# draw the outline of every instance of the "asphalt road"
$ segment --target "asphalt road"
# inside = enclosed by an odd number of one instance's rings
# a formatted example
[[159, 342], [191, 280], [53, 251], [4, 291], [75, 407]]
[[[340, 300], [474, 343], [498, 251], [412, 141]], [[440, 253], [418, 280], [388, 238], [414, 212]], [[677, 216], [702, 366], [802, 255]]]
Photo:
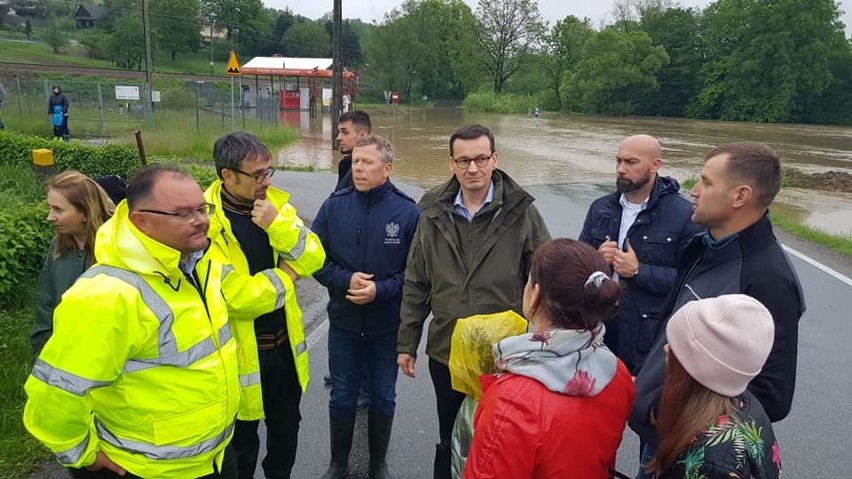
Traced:
[[[808, 309], [800, 324], [798, 383], [792, 412], [788, 418], [774, 426], [780, 444], [784, 476], [788, 478], [843, 479], [852, 478], [852, 462], [848, 458], [846, 448], [852, 433], [852, 384], [848, 368], [852, 361], [852, 314], [852, 262], [824, 250], [779, 233], [783, 243], [822, 265], [829, 265], [837, 275], [833, 275], [795, 255], [791, 256], [805, 290]], [[329, 458], [327, 409], [328, 391], [322, 384], [322, 377], [327, 371], [327, 324], [325, 310], [326, 293], [313, 279], [305, 279], [298, 286], [308, 335], [312, 380], [301, 406], [302, 417], [299, 448], [293, 479], [320, 478]], [[400, 375], [397, 390], [397, 413], [389, 456], [391, 471], [401, 479], [431, 478], [434, 445], [438, 437], [434, 395], [422, 351], [416, 380]], [[583, 184], [530, 187], [553, 236], [577, 237], [589, 203], [604, 192], [599, 187]], [[303, 216], [310, 221], [335, 184], [336, 176], [328, 173], [304, 173], [279, 171], [273, 179], [275, 184], [291, 193], [291, 201]], [[633, 476], [638, 466], [638, 439], [628, 430], [619, 453], [618, 470]], [[367, 460], [365, 422], [361, 417], [351, 460], [351, 467], [356, 477], [366, 477]], [[56, 466], [46, 465], [33, 478], [65, 477]], [[408, 185], [398, 185], [416, 199], [423, 193], [419, 188]], [[264, 475], [258, 470], [257, 479]]]

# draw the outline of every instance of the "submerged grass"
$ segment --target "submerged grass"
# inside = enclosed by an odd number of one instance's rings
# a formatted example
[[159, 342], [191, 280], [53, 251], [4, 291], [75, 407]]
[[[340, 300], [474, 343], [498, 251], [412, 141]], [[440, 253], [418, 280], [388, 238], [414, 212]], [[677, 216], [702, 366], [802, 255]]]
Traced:
[[[847, 257], [852, 257], [852, 235], [842, 235], [829, 233], [821, 229], [808, 226], [781, 211], [776, 209], [771, 211], [770, 218], [773, 225], [793, 235], [810, 242], [824, 246], [841, 255]], [[687, 191], [693, 187], [697, 181], [697, 177], [691, 177], [683, 182], [682, 189]]]

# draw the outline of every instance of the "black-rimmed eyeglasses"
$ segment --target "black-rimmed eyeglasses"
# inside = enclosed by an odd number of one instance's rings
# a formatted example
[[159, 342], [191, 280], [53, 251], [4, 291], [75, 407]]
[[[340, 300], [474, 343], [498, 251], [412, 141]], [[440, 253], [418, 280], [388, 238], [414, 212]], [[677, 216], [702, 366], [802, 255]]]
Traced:
[[471, 162], [475, 163], [477, 167], [481, 168], [486, 166], [494, 155], [493, 151], [490, 155], [482, 155], [474, 158], [470, 158], [462, 157], [453, 159], [454, 164], [462, 169], [466, 169], [470, 167]]
[[211, 217], [215, 210], [215, 204], [205, 203], [205, 205], [199, 208], [183, 210], [171, 212], [149, 209], [140, 209], [139, 212], [151, 213], [161, 215], [174, 217], [186, 223], [192, 223], [199, 218]]
[[271, 178], [274, 174], [276, 170], [273, 168], [269, 168], [262, 172], [252, 174], [240, 170], [235, 168], [228, 168], [236, 173], [252, 178], [257, 183], [261, 183], [267, 178]]

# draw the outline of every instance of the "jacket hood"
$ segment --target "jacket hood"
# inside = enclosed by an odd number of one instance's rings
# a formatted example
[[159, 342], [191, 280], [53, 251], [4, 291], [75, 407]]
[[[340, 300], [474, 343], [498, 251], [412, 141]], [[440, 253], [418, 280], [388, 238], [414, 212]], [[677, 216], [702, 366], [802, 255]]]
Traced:
[[591, 397], [597, 395], [612, 381], [617, 369], [617, 358], [603, 343], [605, 327], [601, 325], [593, 331], [583, 331], [558, 329], [538, 331], [505, 339], [494, 345], [493, 351], [497, 369], [536, 380], [553, 392], [569, 396]]
[[129, 220], [129, 209], [126, 200], [120, 202], [116, 208], [114, 215], [98, 230], [95, 243], [95, 256], [97, 263], [131, 271], [144, 275], [158, 274], [173, 278], [181, 278], [183, 275], [179, 268], [180, 258], [180, 252], [145, 235]]
[[[521, 187], [506, 173], [499, 169], [495, 169], [492, 175], [492, 181], [494, 185], [494, 205], [502, 208], [506, 211], [510, 211], [520, 205], [534, 202], [534, 198]], [[454, 175], [447, 182], [425, 193], [419, 202], [419, 206], [423, 209], [426, 214], [433, 214], [453, 209], [454, 200], [460, 189], [460, 184]]]
[[679, 192], [680, 188], [679, 182], [675, 178], [668, 176], [659, 176], [658, 174], [654, 190], [652, 193], [652, 197], [655, 193], [658, 197], [663, 194], [674, 193]]

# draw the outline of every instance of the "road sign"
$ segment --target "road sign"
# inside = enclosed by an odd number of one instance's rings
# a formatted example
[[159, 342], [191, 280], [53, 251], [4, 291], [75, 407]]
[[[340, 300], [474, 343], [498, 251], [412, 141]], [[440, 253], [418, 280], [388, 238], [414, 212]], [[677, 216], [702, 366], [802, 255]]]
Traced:
[[235, 52], [231, 51], [230, 55], [225, 71], [226, 75], [233, 76], [237, 76], [241, 75], [240, 66]]

